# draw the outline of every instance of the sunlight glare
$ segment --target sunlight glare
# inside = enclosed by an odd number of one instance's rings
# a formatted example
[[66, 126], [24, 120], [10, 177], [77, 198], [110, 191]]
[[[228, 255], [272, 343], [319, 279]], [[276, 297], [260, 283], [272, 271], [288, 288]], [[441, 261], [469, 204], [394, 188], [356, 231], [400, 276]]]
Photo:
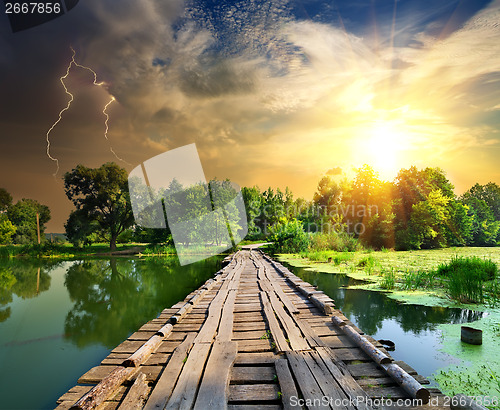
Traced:
[[365, 152], [367, 159], [367, 163], [372, 165], [375, 170], [380, 173], [380, 176], [385, 179], [390, 179], [394, 178], [399, 168], [398, 167], [402, 162], [402, 155], [409, 137], [402, 126], [395, 121], [375, 121], [372, 125], [368, 131], [367, 129]]

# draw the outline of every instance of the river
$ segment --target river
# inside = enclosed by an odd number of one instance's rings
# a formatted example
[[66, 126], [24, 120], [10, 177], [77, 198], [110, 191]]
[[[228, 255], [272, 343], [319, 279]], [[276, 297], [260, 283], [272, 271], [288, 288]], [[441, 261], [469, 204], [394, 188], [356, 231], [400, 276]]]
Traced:
[[217, 256], [194, 264], [180, 267], [176, 258], [151, 259], [127, 258], [106, 258], [64, 261], [53, 259], [1, 259], [0, 265], [0, 409], [53, 409], [56, 405], [56, 400], [77, 382], [80, 376], [107, 356], [110, 351], [146, 322], [156, 317], [163, 309], [176, 303], [202, 284], [220, 268], [221, 257]]

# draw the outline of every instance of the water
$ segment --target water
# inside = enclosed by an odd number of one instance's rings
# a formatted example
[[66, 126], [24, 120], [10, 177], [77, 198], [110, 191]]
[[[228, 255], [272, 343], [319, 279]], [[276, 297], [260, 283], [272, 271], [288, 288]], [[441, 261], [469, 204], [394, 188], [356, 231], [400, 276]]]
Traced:
[[0, 260], [0, 409], [50, 409], [56, 407], [56, 400], [77, 382], [78, 377], [100, 362], [115, 347], [148, 320], [155, 318], [161, 310], [178, 302], [214, 274], [220, 267], [220, 257], [216, 257], [180, 268], [175, 258], [158, 259], [116, 258], [88, 259], [81, 261], [23, 260]]
[[484, 313], [465, 309], [450, 308], [403, 304], [391, 299], [385, 293], [356, 289], [348, 289], [344, 287], [356, 284], [360, 282], [340, 274], [330, 274], [320, 273], [284, 264], [294, 273], [304, 280], [316, 286], [332, 298], [335, 302], [336, 307], [343, 311], [346, 317], [366, 333], [378, 340], [384, 339], [393, 341], [396, 346], [395, 350], [389, 353], [397, 360], [403, 360], [415, 369], [421, 375], [429, 377], [439, 369], [454, 364], [459, 364], [458, 360], [440, 351], [443, 342], [441, 332], [437, 329], [438, 325], [446, 323], [464, 323], [480, 319]]

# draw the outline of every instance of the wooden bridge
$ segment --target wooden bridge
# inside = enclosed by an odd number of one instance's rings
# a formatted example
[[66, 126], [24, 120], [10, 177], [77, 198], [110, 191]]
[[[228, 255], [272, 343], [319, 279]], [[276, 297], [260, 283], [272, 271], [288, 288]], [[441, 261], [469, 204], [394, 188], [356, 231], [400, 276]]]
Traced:
[[342, 409], [408, 408], [423, 409], [444, 409], [446, 398], [436, 389], [423, 387], [429, 383], [405, 363], [394, 361], [379, 343], [355, 327], [334, 305], [332, 300], [259, 251], [249, 249], [240, 251], [226, 259], [226, 266], [183, 301], [162, 312], [159, 317], [148, 322], [112, 351], [99, 366], [92, 368], [78, 380], [79, 384], [60, 397], [57, 409], [164, 409]]

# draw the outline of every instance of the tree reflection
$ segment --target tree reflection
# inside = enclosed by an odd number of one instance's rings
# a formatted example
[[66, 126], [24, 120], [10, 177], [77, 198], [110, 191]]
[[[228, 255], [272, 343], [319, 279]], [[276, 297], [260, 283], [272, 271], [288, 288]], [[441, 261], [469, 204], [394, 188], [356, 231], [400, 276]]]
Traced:
[[79, 261], [73, 264], [66, 273], [65, 283], [74, 306], [66, 316], [65, 331], [68, 338], [81, 347], [93, 344], [102, 344], [109, 348], [113, 348], [144, 323], [157, 316], [160, 311], [183, 299], [192, 289], [197, 287], [216, 272], [219, 258], [213, 258], [182, 267], [179, 266], [176, 258], [147, 259], [115, 259], [106, 259]]
[[448, 323], [462, 323], [477, 320], [482, 317], [483, 313], [465, 309], [437, 307], [403, 304], [387, 297], [384, 293], [355, 289], [343, 289], [342, 286], [352, 285], [355, 281], [344, 276], [333, 274], [324, 274], [308, 271], [301, 268], [289, 268], [306, 281], [317, 286], [333, 299], [337, 307], [341, 309], [345, 315], [357, 323], [358, 327], [368, 334], [376, 334], [382, 327], [384, 320], [393, 320], [398, 323], [404, 332], [412, 332], [416, 334], [435, 329], [439, 324]]
[[50, 261], [28, 260], [9, 260], [8, 265], [0, 267], [0, 322], [6, 321], [11, 316], [11, 307], [6, 305], [10, 304], [13, 300], [13, 295], [26, 299], [35, 297], [40, 293], [46, 291], [50, 288], [51, 281], [50, 272], [59, 262]]

